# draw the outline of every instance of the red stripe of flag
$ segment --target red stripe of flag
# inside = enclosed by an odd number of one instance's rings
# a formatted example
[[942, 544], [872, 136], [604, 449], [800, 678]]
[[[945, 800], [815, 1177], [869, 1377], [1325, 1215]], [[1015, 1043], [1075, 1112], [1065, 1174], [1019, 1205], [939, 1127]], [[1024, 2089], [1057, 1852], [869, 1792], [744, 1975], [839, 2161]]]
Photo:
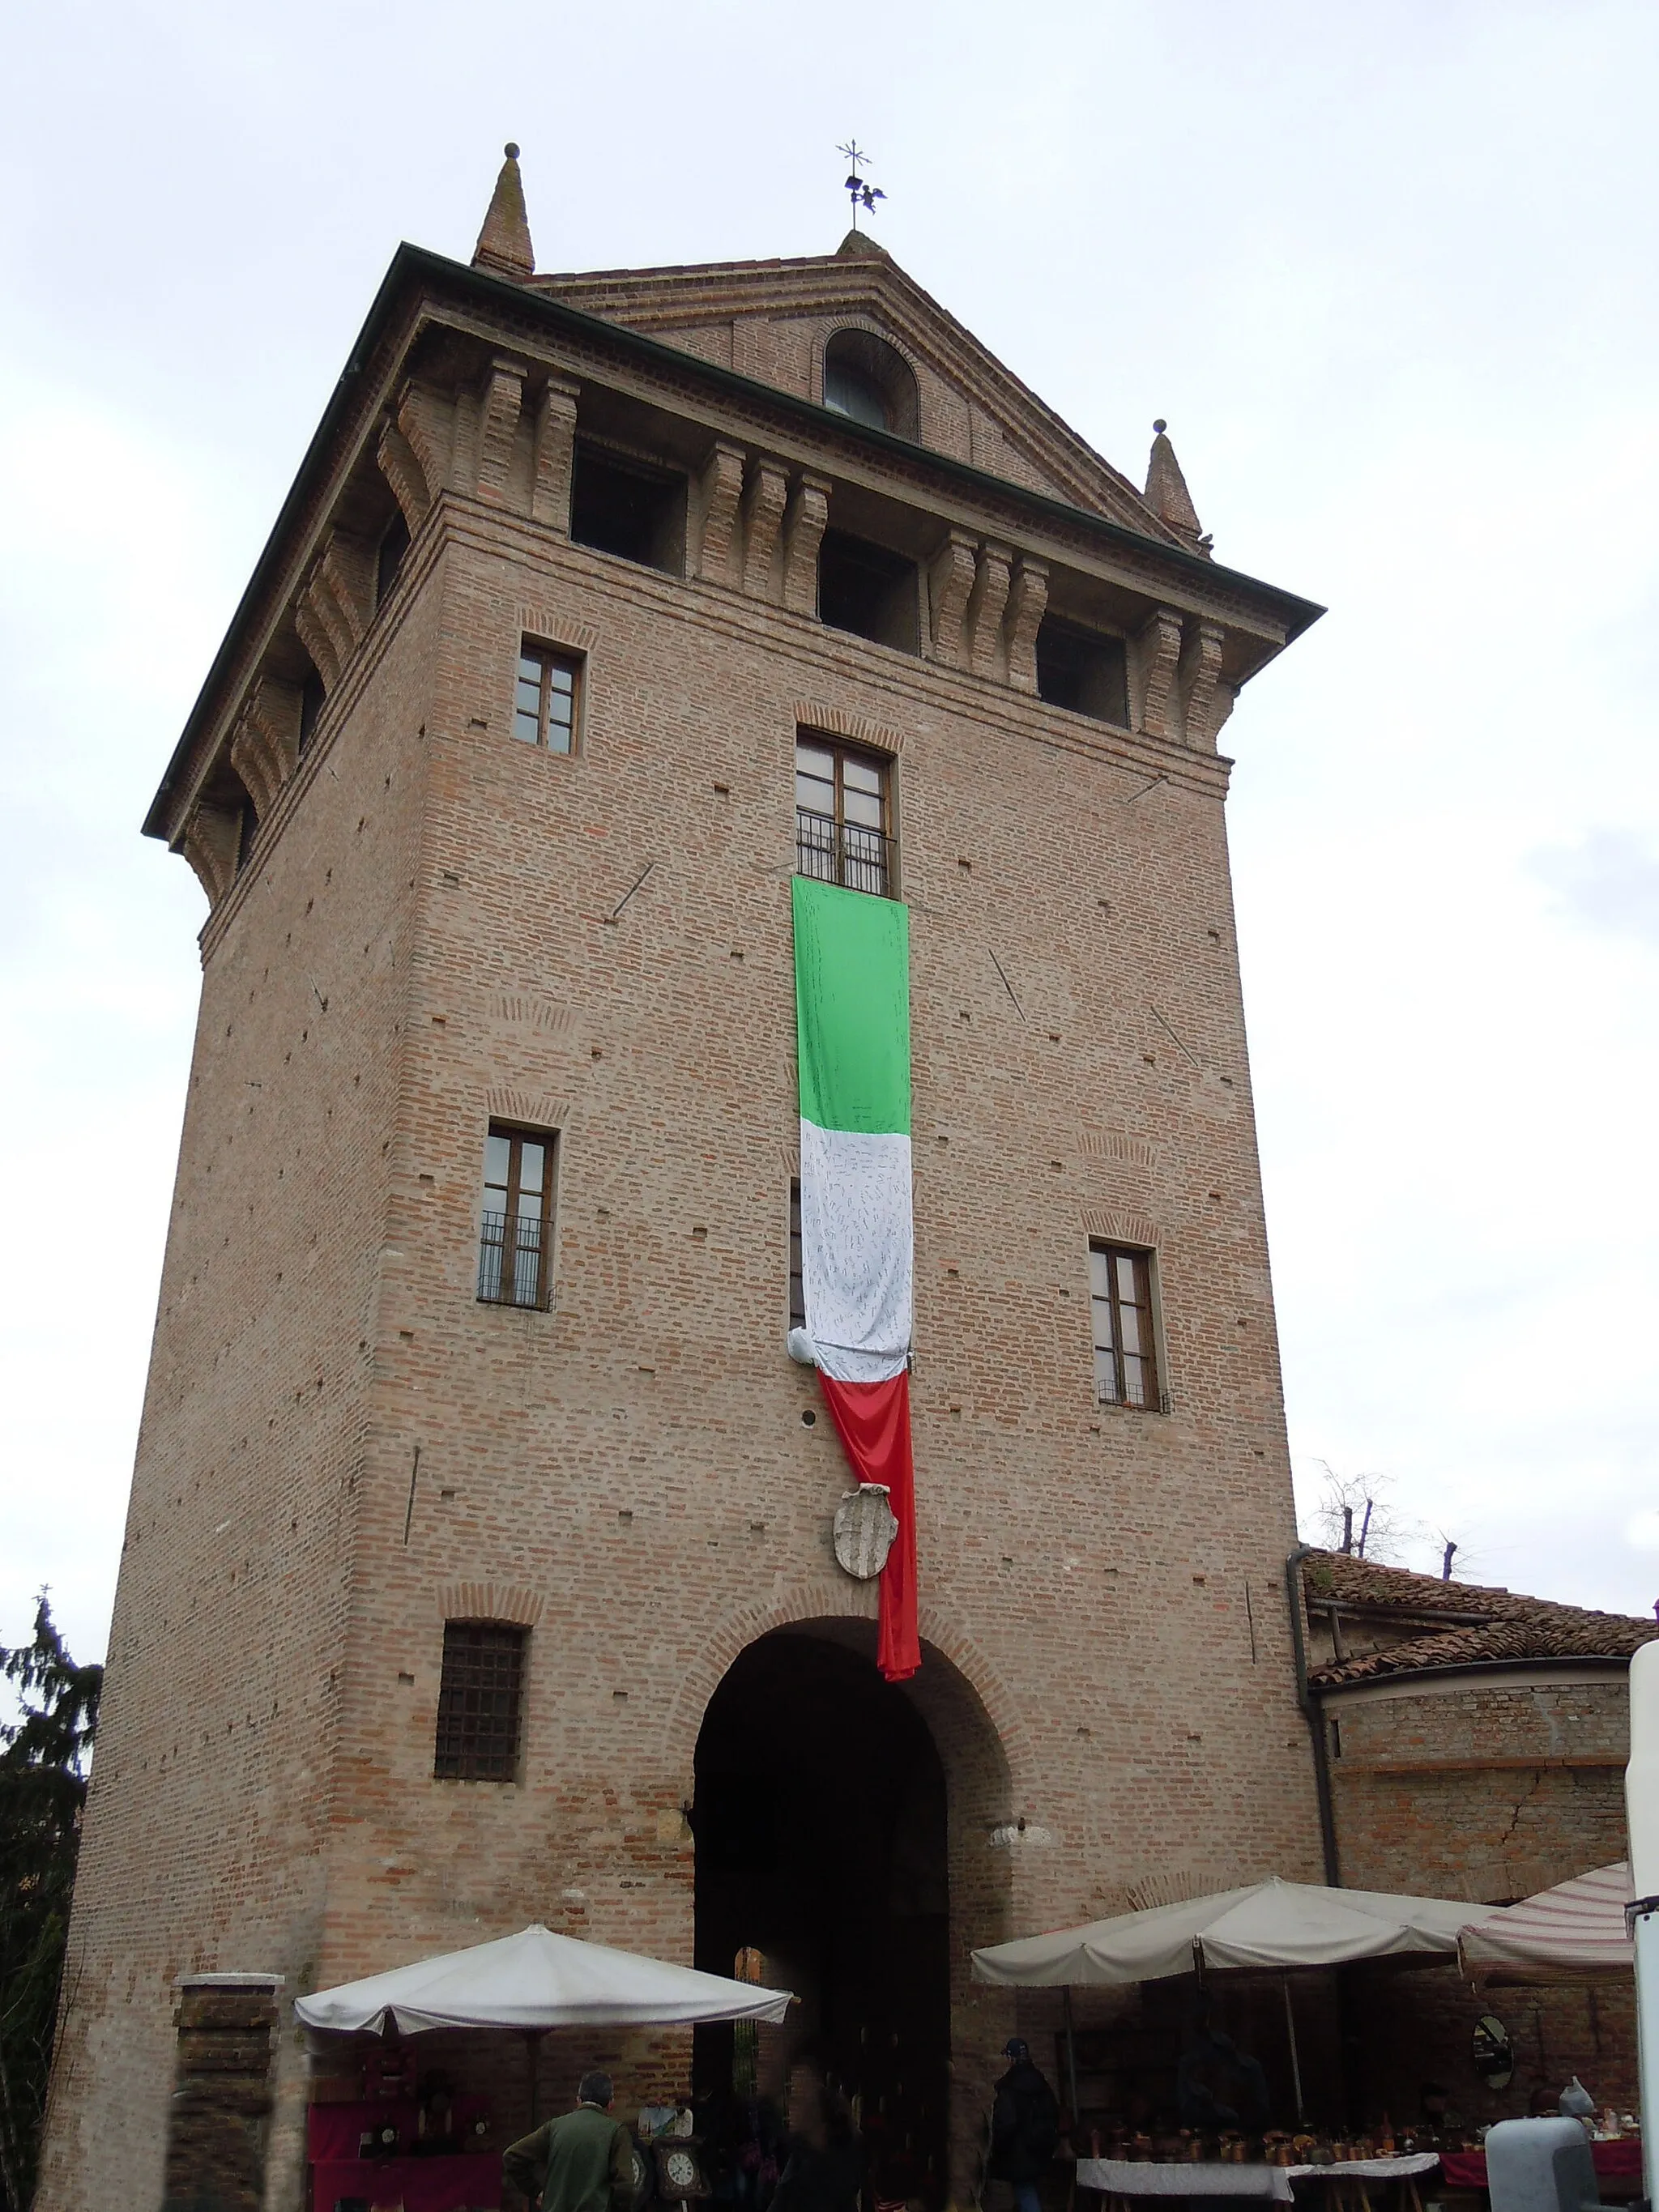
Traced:
[[874, 1384], [835, 1381], [819, 1370], [819, 1383], [849, 1462], [860, 1483], [885, 1484], [898, 1528], [879, 1580], [878, 1665], [886, 1680], [900, 1681], [917, 1673], [921, 1665], [917, 1613], [916, 1540], [908, 1371]]

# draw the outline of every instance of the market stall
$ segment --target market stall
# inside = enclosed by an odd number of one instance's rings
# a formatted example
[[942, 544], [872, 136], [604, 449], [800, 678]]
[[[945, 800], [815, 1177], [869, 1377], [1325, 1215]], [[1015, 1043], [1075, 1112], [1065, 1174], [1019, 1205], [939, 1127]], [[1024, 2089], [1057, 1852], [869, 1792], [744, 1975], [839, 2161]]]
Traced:
[[1497, 1984], [1627, 1979], [1634, 1971], [1634, 1948], [1625, 1915], [1634, 1897], [1630, 1866], [1623, 1861], [1581, 1875], [1510, 1906], [1495, 1909], [1470, 1922], [1459, 1936], [1459, 1960], [1471, 1980]]
[[1395, 2185], [1408, 2204], [1417, 2203], [1416, 2178], [1433, 2169], [1437, 2157], [1386, 2140], [1349, 2145], [1322, 2141], [1302, 2127], [1303, 2087], [1291, 1984], [1297, 1972], [1372, 1960], [1449, 1963], [1471, 1909], [1467, 1904], [1272, 1881], [988, 1948], [972, 1954], [975, 1978], [1005, 1987], [1058, 1987], [1066, 1991], [1068, 2088], [1074, 2113], [1078, 2106], [1069, 1994], [1075, 1988], [1124, 1986], [1194, 1973], [1263, 1971], [1279, 1976], [1298, 2128], [1294, 2135], [1256, 2128], [1250, 2134], [1261, 2150], [1252, 2159], [1242, 2128], [1190, 2128], [1160, 2142], [1144, 2134], [1107, 2146], [1113, 2156], [1079, 2156], [1077, 2184], [1109, 2197], [1240, 2196], [1286, 2203], [1298, 2177], [1324, 2185], [1340, 2212], [1367, 2212], [1370, 2182]]
[[[313, 2212], [399, 2203], [406, 2212], [487, 2212], [501, 2202], [501, 2150], [537, 2121], [537, 2056], [542, 2037], [562, 2027], [634, 2028], [733, 2021], [782, 2021], [792, 2001], [789, 1993], [731, 1980], [532, 1926], [510, 1936], [416, 1962], [297, 2000], [295, 2015], [318, 2039], [373, 2035], [384, 2042], [368, 2054], [360, 2098], [311, 2104], [307, 2130]], [[421, 2087], [415, 2058], [402, 2039], [445, 2031], [522, 2037], [528, 2062], [528, 2111], [505, 2124], [493, 2099]]]
[[1471, 1909], [1467, 1904], [1285, 1882], [1277, 1879], [977, 1950], [972, 1954], [975, 1978], [1006, 1987], [1120, 1986], [1206, 1970], [1275, 1970], [1280, 1972], [1297, 2117], [1302, 2118], [1301, 2072], [1289, 1972], [1383, 1958], [1452, 1958]]

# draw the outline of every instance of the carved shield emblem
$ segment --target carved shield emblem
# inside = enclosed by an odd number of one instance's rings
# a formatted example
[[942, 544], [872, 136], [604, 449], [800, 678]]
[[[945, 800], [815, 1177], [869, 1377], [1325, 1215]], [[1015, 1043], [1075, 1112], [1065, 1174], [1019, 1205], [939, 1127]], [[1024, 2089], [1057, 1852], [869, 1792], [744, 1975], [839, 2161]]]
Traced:
[[834, 1517], [834, 1545], [836, 1559], [844, 1571], [855, 1579], [868, 1580], [880, 1575], [899, 1528], [890, 1507], [888, 1486], [868, 1483], [843, 1494]]

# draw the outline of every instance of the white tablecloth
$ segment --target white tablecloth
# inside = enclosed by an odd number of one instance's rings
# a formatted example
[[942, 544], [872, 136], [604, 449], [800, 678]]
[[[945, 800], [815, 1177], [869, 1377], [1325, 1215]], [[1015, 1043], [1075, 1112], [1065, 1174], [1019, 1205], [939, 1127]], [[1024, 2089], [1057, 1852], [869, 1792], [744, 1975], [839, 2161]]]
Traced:
[[1076, 2177], [1079, 2186], [1109, 2193], [1133, 2197], [1234, 2197], [1289, 2203], [1293, 2200], [1289, 2169], [1262, 2165], [1199, 2162], [1163, 2163], [1084, 2158], [1077, 2162]]
[[1334, 2162], [1329, 2165], [1297, 2165], [1285, 2169], [1292, 2179], [1311, 2177], [1391, 2179], [1425, 2173], [1440, 2164], [1437, 2153], [1415, 2153], [1407, 2154]]
[[1077, 2183], [1082, 2187], [1126, 2197], [1234, 2197], [1286, 2203], [1292, 2202], [1291, 2181], [1303, 2179], [1394, 2179], [1425, 2173], [1439, 2165], [1437, 2154], [1419, 2154], [1280, 2167], [1255, 2164], [1188, 2162], [1164, 2163], [1083, 2158], [1077, 2162]]

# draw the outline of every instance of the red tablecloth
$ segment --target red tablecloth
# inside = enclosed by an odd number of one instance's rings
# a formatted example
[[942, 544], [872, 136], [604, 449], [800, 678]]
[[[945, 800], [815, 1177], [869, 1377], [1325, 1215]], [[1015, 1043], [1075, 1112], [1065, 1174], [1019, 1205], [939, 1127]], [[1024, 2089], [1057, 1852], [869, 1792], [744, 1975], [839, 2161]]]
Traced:
[[[1591, 2142], [1593, 2164], [1599, 2178], [1610, 2179], [1639, 2178], [1642, 2171], [1642, 2145], [1638, 2138], [1626, 2137], [1619, 2140]], [[1440, 2157], [1444, 2180], [1455, 2186], [1476, 2189], [1487, 2187], [1486, 2162], [1484, 2152], [1445, 2152]]]
[[[416, 2141], [420, 2109], [415, 2100], [367, 2101], [337, 2105], [312, 2105], [307, 2111], [307, 2154], [312, 2162], [357, 2160], [362, 2134], [388, 2124], [397, 2129], [400, 2148], [411, 2148]], [[454, 2120], [457, 2130], [465, 2132], [475, 2118], [490, 2117], [489, 2099], [475, 2094], [454, 2099]], [[496, 2142], [514, 2139], [513, 2130], [505, 2136], [496, 2136]]]
[[499, 2208], [501, 2184], [500, 2153], [477, 2155], [366, 2160], [337, 2159], [313, 2163], [313, 2212], [332, 2212], [340, 2199], [365, 2200], [371, 2207], [403, 2205], [405, 2212], [470, 2212], [471, 2208]]

